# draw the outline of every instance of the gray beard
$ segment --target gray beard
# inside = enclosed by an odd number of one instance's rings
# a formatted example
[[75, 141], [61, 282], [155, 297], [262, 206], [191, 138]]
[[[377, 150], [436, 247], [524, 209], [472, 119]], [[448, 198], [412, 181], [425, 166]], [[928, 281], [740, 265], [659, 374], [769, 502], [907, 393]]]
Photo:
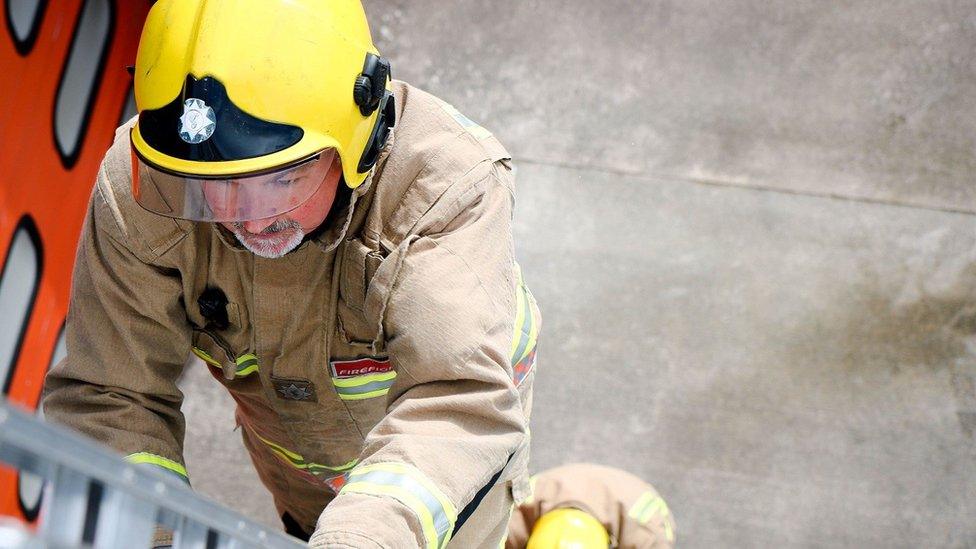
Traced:
[[275, 259], [282, 257], [299, 246], [304, 238], [305, 234], [300, 224], [293, 220], [278, 220], [263, 230], [260, 235], [266, 237], [272, 235], [273, 239], [259, 241], [252, 238], [254, 234], [245, 230], [242, 223], [237, 222], [233, 223], [235, 238], [247, 249], [256, 255], [264, 258]]

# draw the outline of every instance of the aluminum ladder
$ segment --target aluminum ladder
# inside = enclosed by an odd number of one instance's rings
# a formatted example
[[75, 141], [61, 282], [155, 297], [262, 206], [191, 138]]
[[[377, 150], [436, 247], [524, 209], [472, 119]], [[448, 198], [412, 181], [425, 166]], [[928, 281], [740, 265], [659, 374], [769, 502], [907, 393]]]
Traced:
[[36, 532], [21, 530], [22, 542], [0, 539], [0, 547], [22, 549], [68, 549], [83, 548], [106, 549], [135, 549], [151, 547], [157, 525], [174, 531], [173, 548], [178, 549], [236, 549], [255, 548], [292, 549], [308, 546], [297, 539], [254, 522], [240, 514], [195, 493], [182, 482], [150, 467], [134, 465], [99, 444], [61, 426], [50, 424], [12, 406], [0, 398], [0, 462], [41, 477], [46, 482], [39, 526]]

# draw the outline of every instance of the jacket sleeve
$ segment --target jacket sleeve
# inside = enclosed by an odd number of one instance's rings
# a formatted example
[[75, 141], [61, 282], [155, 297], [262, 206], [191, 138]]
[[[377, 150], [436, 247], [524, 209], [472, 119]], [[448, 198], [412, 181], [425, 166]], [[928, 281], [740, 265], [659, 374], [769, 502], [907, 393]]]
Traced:
[[444, 547], [468, 505], [476, 505], [478, 492], [495, 481], [527, 437], [526, 421], [512, 377], [511, 358], [516, 312], [516, 285], [512, 239], [512, 196], [509, 188], [492, 173], [443, 217], [447, 220], [408, 240], [389, 294], [384, 317], [387, 348], [398, 375], [386, 416], [367, 434], [360, 464], [349, 473], [346, 485], [320, 517], [311, 547]]
[[103, 163], [90, 203], [77, 251], [66, 330], [67, 356], [47, 374], [43, 404], [46, 418], [66, 425], [126, 455], [130, 461], [155, 465], [186, 479], [182, 456], [184, 419], [180, 411], [182, 396], [175, 383], [189, 352], [189, 330], [181, 300], [181, 280], [177, 272], [152, 265], [132, 251], [140, 248], [126, 233], [123, 218]]

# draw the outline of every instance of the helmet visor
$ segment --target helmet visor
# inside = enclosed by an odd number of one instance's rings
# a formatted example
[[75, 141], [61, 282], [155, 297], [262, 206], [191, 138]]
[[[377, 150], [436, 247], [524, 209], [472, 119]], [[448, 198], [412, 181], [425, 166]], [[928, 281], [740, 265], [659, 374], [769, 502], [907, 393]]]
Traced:
[[132, 148], [133, 194], [136, 202], [146, 210], [168, 217], [207, 222], [239, 222], [271, 218], [298, 208], [316, 193], [325, 181], [336, 156], [335, 149], [327, 149], [294, 163], [259, 173], [231, 176], [209, 177], [169, 172], [148, 163]]

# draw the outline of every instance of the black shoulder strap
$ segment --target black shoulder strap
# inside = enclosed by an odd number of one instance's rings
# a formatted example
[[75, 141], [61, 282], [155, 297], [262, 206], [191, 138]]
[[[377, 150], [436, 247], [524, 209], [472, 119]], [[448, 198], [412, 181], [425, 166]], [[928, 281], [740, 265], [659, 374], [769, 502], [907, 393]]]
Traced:
[[505, 465], [498, 472], [493, 475], [486, 485], [480, 489], [472, 500], [461, 512], [458, 516], [452, 536], [455, 536], [463, 525], [474, 512], [489, 492], [495, 485], [505, 469], [511, 461], [515, 454], [513, 452], [508, 458]]

